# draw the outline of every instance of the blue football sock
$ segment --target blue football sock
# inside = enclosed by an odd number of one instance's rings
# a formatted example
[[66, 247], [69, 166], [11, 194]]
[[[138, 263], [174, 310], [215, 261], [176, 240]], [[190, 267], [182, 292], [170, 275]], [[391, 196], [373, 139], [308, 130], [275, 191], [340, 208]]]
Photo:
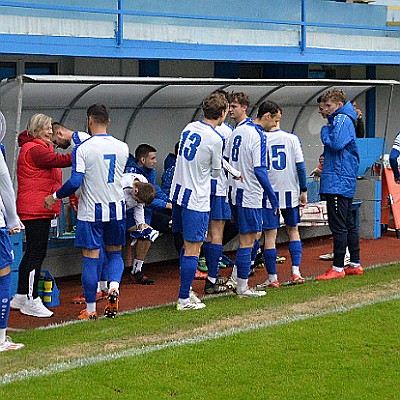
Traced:
[[263, 253], [268, 274], [276, 274], [276, 264], [277, 252], [276, 248], [272, 248], [274, 249], [265, 249]]
[[120, 250], [118, 251], [106, 251], [106, 254], [108, 262], [108, 277], [110, 282], [116, 282], [120, 283], [122, 276], [122, 275], [124, 268], [124, 264], [122, 256], [122, 251]]
[[210, 248], [211, 242], [204, 242], [202, 246], [202, 249], [206, 263], [207, 267], [209, 266], [210, 258]]
[[108, 263], [107, 259], [104, 259], [102, 265], [100, 276], [100, 280], [103, 281], [108, 281]]
[[290, 242], [289, 243], [289, 250], [291, 257], [292, 262], [292, 266], [300, 266], [301, 261], [302, 257], [302, 242], [300, 241], [292, 241]]
[[0, 276], [0, 329], [3, 329], [7, 328], [7, 323], [10, 310], [10, 298], [11, 278], [11, 274], [6, 274], [8, 275]]
[[238, 248], [236, 255], [236, 259], [235, 264], [237, 267], [237, 277], [241, 279], [248, 279], [249, 271], [250, 273], [251, 259], [251, 254], [252, 248]]
[[198, 262], [198, 256], [185, 256], [183, 255], [181, 259], [180, 270], [180, 284], [179, 299], [185, 299], [189, 298], [189, 293], [196, 273]]
[[108, 281], [108, 260], [105, 252], [105, 248], [103, 245], [100, 251], [100, 257], [102, 260], [101, 266], [101, 270], [99, 274], [101, 282], [102, 281]]
[[255, 240], [251, 253], [251, 261], [254, 261], [257, 255], [259, 248], [260, 250], [260, 245], [258, 240]]
[[207, 264], [208, 268], [208, 275], [213, 278], [217, 278], [219, 270], [219, 260], [221, 256], [223, 247], [223, 245], [210, 243], [208, 246], [209, 260]]
[[83, 289], [85, 297], [87, 303], [96, 303], [96, 298], [97, 286], [99, 279], [98, 270], [99, 272], [99, 265], [101, 265], [102, 261], [100, 258], [90, 258], [84, 256], [83, 259], [82, 277], [81, 277]]

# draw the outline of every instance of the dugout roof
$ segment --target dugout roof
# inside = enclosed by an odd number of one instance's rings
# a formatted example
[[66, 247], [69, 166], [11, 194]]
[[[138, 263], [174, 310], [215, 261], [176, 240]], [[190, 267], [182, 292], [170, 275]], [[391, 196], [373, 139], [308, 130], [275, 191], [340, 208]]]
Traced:
[[[111, 123], [109, 131], [112, 135], [128, 143], [132, 153], [139, 143], [149, 143], [158, 149], [158, 176], [162, 168], [162, 160], [172, 149], [186, 123], [201, 118], [201, 104], [204, 98], [217, 89], [248, 93], [251, 99], [250, 116], [255, 117], [259, 103], [267, 99], [277, 102], [283, 109], [282, 128], [297, 134], [302, 140], [307, 169], [316, 164], [322, 148], [319, 136], [320, 129], [324, 122], [318, 113], [316, 99], [325, 91], [331, 88], [343, 88], [351, 100], [356, 99], [365, 108], [365, 93], [374, 87], [387, 101], [377, 103], [377, 136], [386, 137], [391, 98], [394, 87], [400, 83], [393, 80], [338, 80], [316, 79], [300, 80], [295, 79], [269, 80], [264, 79], [170, 78], [110, 77], [88, 76], [59, 76], [21, 75], [14, 79], [5, 79], [0, 84], [0, 109], [6, 117], [7, 125], [6, 136], [3, 141], [7, 149], [9, 157], [8, 161], [14, 175], [17, 150], [16, 135], [25, 128], [31, 116], [37, 112], [46, 114], [75, 130], [85, 130], [86, 110], [91, 104], [99, 102], [106, 104], [111, 110]], [[10, 154], [15, 155], [10, 161]]]

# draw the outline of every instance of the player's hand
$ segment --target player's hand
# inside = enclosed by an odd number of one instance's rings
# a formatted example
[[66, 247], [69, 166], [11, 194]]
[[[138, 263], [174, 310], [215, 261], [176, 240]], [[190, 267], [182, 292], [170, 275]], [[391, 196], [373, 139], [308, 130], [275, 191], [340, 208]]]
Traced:
[[54, 199], [52, 194], [51, 194], [47, 196], [46, 197], [44, 200], [44, 207], [48, 209], [51, 209], [52, 207], [56, 202]]
[[142, 223], [138, 225], [138, 229], [141, 231], [145, 230], [143, 229], [151, 228], [148, 224], [144, 223]]
[[280, 208], [279, 207], [275, 209], [273, 214], [276, 215], [280, 215], [281, 213], [280, 212]]
[[244, 179], [242, 173], [239, 177], [233, 176], [233, 179], [236, 180], [240, 180], [242, 183]]
[[322, 173], [322, 170], [318, 168], [316, 168], [309, 174], [312, 176], [316, 177], [320, 177]]
[[166, 203], [166, 207], [164, 208], [171, 210], [172, 210], [172, 203]]
[[10, 236], [14, 235], [15, 234], [20, 233], [21, 230], [25, 229], [25, 227], [21, 221], [19, 219], [19, 226], [17, 227], [12, 228], [8, 230]]
[[306, 206], [307, 202], [307, 192], [302, 192], [301, 191], [299, 200], [300, 202], [300, 207], [302, 207]]
[[396, 184], [400, 184], [400, 176], [399, 178], [395, 178], [395, 182]]
[[69, 196], [69, 203], [72, 209], [76, 212], [78, 211], [78, 201], [79, 201], [78, 197], [74, 194], [73, 194]]

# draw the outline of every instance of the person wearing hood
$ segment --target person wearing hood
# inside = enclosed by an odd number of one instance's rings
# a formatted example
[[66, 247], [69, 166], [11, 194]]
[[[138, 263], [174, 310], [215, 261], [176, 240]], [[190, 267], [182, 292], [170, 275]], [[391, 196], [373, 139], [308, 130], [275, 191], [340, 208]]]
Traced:
[[[338, 278], [343, 278], [347, 275], [363, 275], [363, 269], [360, 264], [360, 256], [358, 228], [355, 223], [352, 211], [352, 203], [356, 188], [357, 173], [359, 164], [359, 157], [356, 142], [355, 127], [357, 116], [353, 106], [347, 99], [345, 92], [339, 89], [333, 89], [324, 93], [321, 99], [329, 124], [321, 128], [321, 139], [324, 145], [324, 164], [321, 175], [320, 194], [325, 196], [327, 203], [328, 223], [333, 235], [334, 245], [334, 253], [333, 266], [325, 273], [315, 279], [320, 280], [328, 280]], [[346, 252], [347, 245], [350, 253], [350, 263], [344, 269], [344, 260]]]
[[62, 173], [61, 168], [72, 166], [71, 155], [56, 154], [51, 140], [52, 130], [52, 119], [44, 114], [34, 114], [31, 119], [26, 130], [19, 135], [18, 139], [20, 150], [17, 162], [17, 177], [18, 181], [17, 202], [17, 211], [20, 218], [25, 227], [26, 241], [26, 250], [19, 267], [18, 284], [18, 290], [10, 304], [12, 308], [20, 310], [22, 314], [37, 317], [51, 317], [53, 313], [44, 306], [38, 294], [38, 283], [42, 264], [46, 256], [51, 220], [60, 215], [61, 201], [57, 201], [51, 209], [46, 209], [43, 204], [43, 199], [48, 195], [54, 192], [62, 186]]

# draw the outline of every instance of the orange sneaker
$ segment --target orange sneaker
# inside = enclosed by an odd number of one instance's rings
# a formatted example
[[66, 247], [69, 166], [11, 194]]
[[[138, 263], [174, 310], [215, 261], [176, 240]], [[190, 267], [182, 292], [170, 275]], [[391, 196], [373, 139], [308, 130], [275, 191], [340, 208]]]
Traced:
[[[81, 295], [71, 299], [72, 303], [77, 304], [85, 304], [86, 302], [84, 294]], [[107, 298], [108, 296], [108, 291], [106, 291], [102, 290], [102, 291], [96, 293], [96, 302]]]
[[350, 266], [345, 268], [344, 270], [346, 275], [362, 275], [364, 272], [363, 266], [359, 265], [354, 267]]
[[203, 272], [197, 269], [196, 272], [195, 278], [193, 279], [199, 280], [203, 280], [207, 279], [208, 275], [208, 273], [207, 272]]
[[256, 290], [263, 290], [267, 288], [272, 288], [276, 289], [280, 288], [280, 284], [278, 280], [272, 281], [268, 280], [263, 283], [256, 285]]
[[293, 273], [291, 278], [290, 283], [294, 285], [295, 284], [302, 284], [306, 281], [305, 280], [301, 275], [294, 274]]
[[107, 305], [106, 305], [104, 313], [105, 317], [110, 318], [115, 318], [116, 314], [118, 313], [119, 305], [119, 294], [117, 290], [113, 289], [109, 294], [107, 300]]
[[80, 313], [78, 317], [79, 320], [85, 320], [87, 319], [92, 320], [96, 320], [98, 317], [98, 315], [96, 311], [95, 311], [91, 313], [87, 313], [87, 310], [85, 309], [83, 309]]
[[341, 272], [337, 272], [332, 268], [328, 270], [328, 271], [321, 275], [316, 277], [316, 280], [326, 280], [337, 279], [341, 279], [345, 277], [345, 273], [344, 270]]

